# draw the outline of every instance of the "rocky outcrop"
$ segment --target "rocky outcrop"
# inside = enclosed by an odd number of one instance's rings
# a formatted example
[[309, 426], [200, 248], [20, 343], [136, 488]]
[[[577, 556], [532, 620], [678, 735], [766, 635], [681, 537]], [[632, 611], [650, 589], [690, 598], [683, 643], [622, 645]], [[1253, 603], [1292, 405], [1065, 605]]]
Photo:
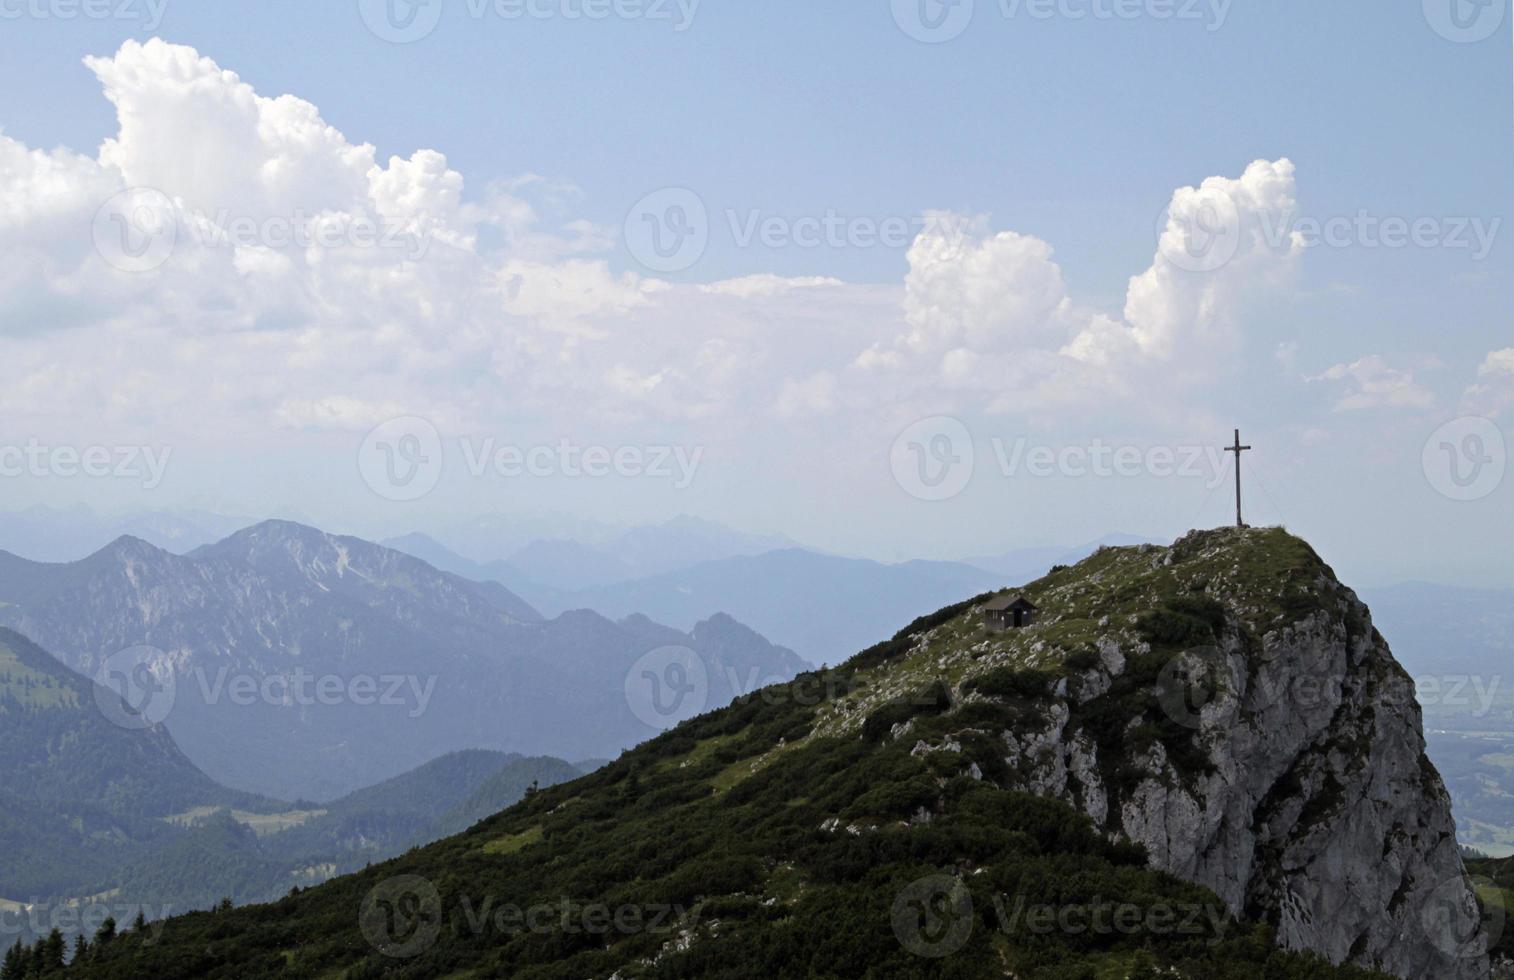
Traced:
[[[1162, 717], [1133, 716], [1113, 740], [1096, 735], [1094, 722], [1111, 693], [1131, 681], [1132, 661], [1150, 659], [1151, 645], [1129, 630], [1102, 637], [1096, 662], [1058, 683], [1037, 712], [1039, 724], [1002, 733], [1006, 760], [1026, 788], [1072, 802], [1109, 830], [1145, 845], [1155, 865], [1214, 891], [1232, 911], [1273, 922], [1282, 945], [1412, 978], [1471, 980], [1490, 975], [1476, 901], [1458, 850], [1448, 793], [1428, 759], [1412, 686], [1357, 598], [1322, 567], [1311, 582], [1302, 583], [1313, 607], [1294, 622], [1260, 634], [1241, 627], [1247, 603], [1263, 600], [1246, 594], [1240, 577], [1208, 581], [1204, 589], [1229, 611], [1213, 642], [1168, 658], [1151, 685]], [[1195, 538], [1150, 553], [1153, 564], [1172, 563], [1176, 554], [1226, 546], [1222, 539]]]

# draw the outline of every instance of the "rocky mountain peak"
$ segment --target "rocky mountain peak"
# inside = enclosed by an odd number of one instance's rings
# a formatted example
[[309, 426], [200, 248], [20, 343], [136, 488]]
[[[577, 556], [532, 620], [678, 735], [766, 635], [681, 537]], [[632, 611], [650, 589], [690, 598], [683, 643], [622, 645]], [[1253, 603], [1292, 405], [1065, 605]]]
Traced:
[[[865, 695], [831, 702], [821, 711], [815, 733], [913, 740], [924, 757], [980, 739], [992, 751], [975, 765], [1010, 784], [1074, 804], [1108, 832], [1145, 846], [1154, 865], [1214, 891], [1233, 912], [1272, 922], [1283, 946], [1408, 977], [1474, 978], [1488, 975], [1485, 941], [1478, 935], [1478, 909], [1457, 849], [1448, 793], [1428, 759], [1412, 683], [1372, 623], [1369, 611], [1305, 542], [1279, 529], [1226, 529], [1190, 533], [1169, 546], [1110, 547], [1017, 590], [1040, 609], [1032, 626], [1002, 629], [987, 619], [980, 600], [934, 616], [901, 653], [863, 674]], [[934, 684], [950, 702], [941, 725], [962, 718], [950, 735], [921, 738], [890, 706]], [[1001, 706], [1012, 706], [1013, 723], [997, 722]]]

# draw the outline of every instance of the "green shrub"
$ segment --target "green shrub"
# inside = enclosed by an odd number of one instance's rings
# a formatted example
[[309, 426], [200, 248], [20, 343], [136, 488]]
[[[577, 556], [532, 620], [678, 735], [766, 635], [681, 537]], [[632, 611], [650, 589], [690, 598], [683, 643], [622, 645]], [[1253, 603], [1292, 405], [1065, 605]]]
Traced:
[[1047, 696], [1051, 685], [1055, 679], [1053, 675], [1045, 671], [1033, 669], [1020, 669], [1009, 667], [1000, 667], [968, 680], [964, 686], [968, 690], [990, 697], [1033, 699]]

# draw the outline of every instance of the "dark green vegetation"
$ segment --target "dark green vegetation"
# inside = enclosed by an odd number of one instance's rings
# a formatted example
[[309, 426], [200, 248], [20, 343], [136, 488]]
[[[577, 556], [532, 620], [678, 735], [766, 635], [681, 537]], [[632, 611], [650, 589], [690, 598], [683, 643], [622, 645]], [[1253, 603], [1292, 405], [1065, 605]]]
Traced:
[[120, 857], [148, 848], [173, 836], [173, 829], [160, 818], [201, 806], [255, 807], [268, 802], [226, 789], [204, 776], [185, 758], [164, 729], [130, 731], [112, 724], [96, 705], [92, 683], [66, 669], [46, 652], [18, 634], [0, 628], [0, 803], [0, 899], [21, 900], [43, 895], [74, 894], [98, 884]]
[[532, 784], [549, 786], [582, 775], [581, 770], [555, 758], [529, 758], [476, 750], [449, 755], [414, 771], [314, 810], [309, 804], [262, 813], [223, 809], [196, 817], [158, 847], [123, 864], [108, 880], [121, 896], [153, 906], [164, 904], [176, 911], [210, 907], [225, 897], [239, 904], [275, 899], [297, 886], [316, 884], [466, 828], [482, 817], [520, 800]]
[[[1279, 531], [1225, 537], [1224, 568], [1155, 568], [1145, 551], [1105, 552], [1026, 588], [1052, 616], [1039, 628], [1041, 648], [991, 650], [974, 623], [976, 601], [942, 609], [832, 671], [808, 674], [687, 722], [584, 778], [539, 792], [455, 837], [266, 906], [198, 913], [114, 937], [80, 959], [75, 975], [117, 978], [287, 977], [740, 978], [1115, 978], [1359, 978], [1368, 974], [1277, 951], [1269, 926], [1226, 919], [1215, 896], [1149, 868], [1139, 848], [1109, 840], [1081, 814], [1061, 804], [1015, 791], [993, 738], [973, 731], [1012, 727], [1038, 712], [1037, 697], [1087, 663], [1100, 616], [1137, 618], [1157, 608], [1215, 629], [1254, 631], [1292, 614], [1272, 608], [1220, 609], [1198, 601], [1197, 577], [1226, 580], [1233, 564], [1265, 579], [1256, 587], [1301, 603], [1325, 568], [1305, 545]], [[1113, 900], [1127, 905], [1138, 924], [1126, 929], [1045, 929], [1035, 911], [1091, 909]], [[1150, 711], [1145, 691], [1118, 689], [1099, 699], [1110, 714]], [[1158, 646], [1133, 674], [1149, 681], [1173, 653]], [[950, 738], [959, 748], [914, 753], [915, 744], [942, 745]]]
[[[196, 769], [161, 726], [134, 731], [114, 725], [97, 705], [95, 687], [19, 634], [0, 628], [0, 877], [0, 932], [30, 936], [62, 918], [83, 920], [86, 912], [62, 917], [56, 910], [82, 899], [82, 909], [124, 918], [145, 906], [154, 914], [210, 907], [226, 897], [238, 903], [273, 900], [296, 886], [317, 883], [460, 830], [523, 797], [531, 784], [550, 785], [581, 775], [582, 771], [558, 759], [523, 757], [488, 751], [458, 752], [324, 806], [284, 803], [226, 789]], [[35, 906], [46, 911], [34, 916], [15, 907]]]

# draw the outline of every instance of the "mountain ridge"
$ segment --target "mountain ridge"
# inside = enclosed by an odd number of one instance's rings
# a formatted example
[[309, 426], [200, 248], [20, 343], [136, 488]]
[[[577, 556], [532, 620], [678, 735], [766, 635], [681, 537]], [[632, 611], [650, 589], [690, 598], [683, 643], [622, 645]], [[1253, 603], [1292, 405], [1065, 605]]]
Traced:
[[[1111, 548], [1024, 586], [1044, 615], [1024, 631], [990, 631], [980, 609], [992, 592], [942, 608], [833, 669], [804, 675], [683, 723], [589, 776], [540, 792], [458, 836], [272, 905], [170, 920], [150, 949], [128, 939], [81, 974], [167, 977], [380, 972], [399, 977], [471, 974], [547, 977], [950, 976], [1289, 977], [1488, 976], [1486, 946], [1438, 777], [1425, 759], [1416, 712], [1383, 710], [1403, 676], [1360, 603], [1306, 544], [1277, 530], [1195, 532], [1167, 548]], [[1135, 924], [1126, 930], [1037, 928], [1034, 923], [1105, 906], [1123, 897]], [[665, 910], [663, 929], [583, 930], [577, 915], [592, 908]], [[466, 914], [488, 899], [559, 910], [525, 929], [515, 920]], [[1300, 681], [1321, 681], [1328, 697], [1310, 702]], [[1187, 932], [1172, 923], [1182, 909], [1199, 910]], [[386, 919], [370, 909], [411, 909]]]
[[[697, 658], [701, 641], [681, 630], [654, 643], [607, 618], [575, 614], [548, 620], [500, 584], [474, 582], [392, 549], [288, 521], [270, 520], [182, 557], [126, 536], [76, 563], [48, 565], [0, 554], [0, 624], [18, 629], [82, 674], [93, 676], [114, 657], [145, 657], [155, 677], [174, 688], [163, 719], [195, 764], [220, 782], [275, 798], [327, 800], [412, 769], [448, 751], [481, 747], [531, 755], [610, 756], [658, 731], [661, 718], [641, 718], [626, 698], [626, 676], [639, 657], [662, 645], [688, 647]], [[725, 666], [766, 681], [792, 675], [807, 666], [798, 656], [753, 634], [721, 651], [731, 664], [706, 663], [708, 704], [724, 703], [736, 694]]]

